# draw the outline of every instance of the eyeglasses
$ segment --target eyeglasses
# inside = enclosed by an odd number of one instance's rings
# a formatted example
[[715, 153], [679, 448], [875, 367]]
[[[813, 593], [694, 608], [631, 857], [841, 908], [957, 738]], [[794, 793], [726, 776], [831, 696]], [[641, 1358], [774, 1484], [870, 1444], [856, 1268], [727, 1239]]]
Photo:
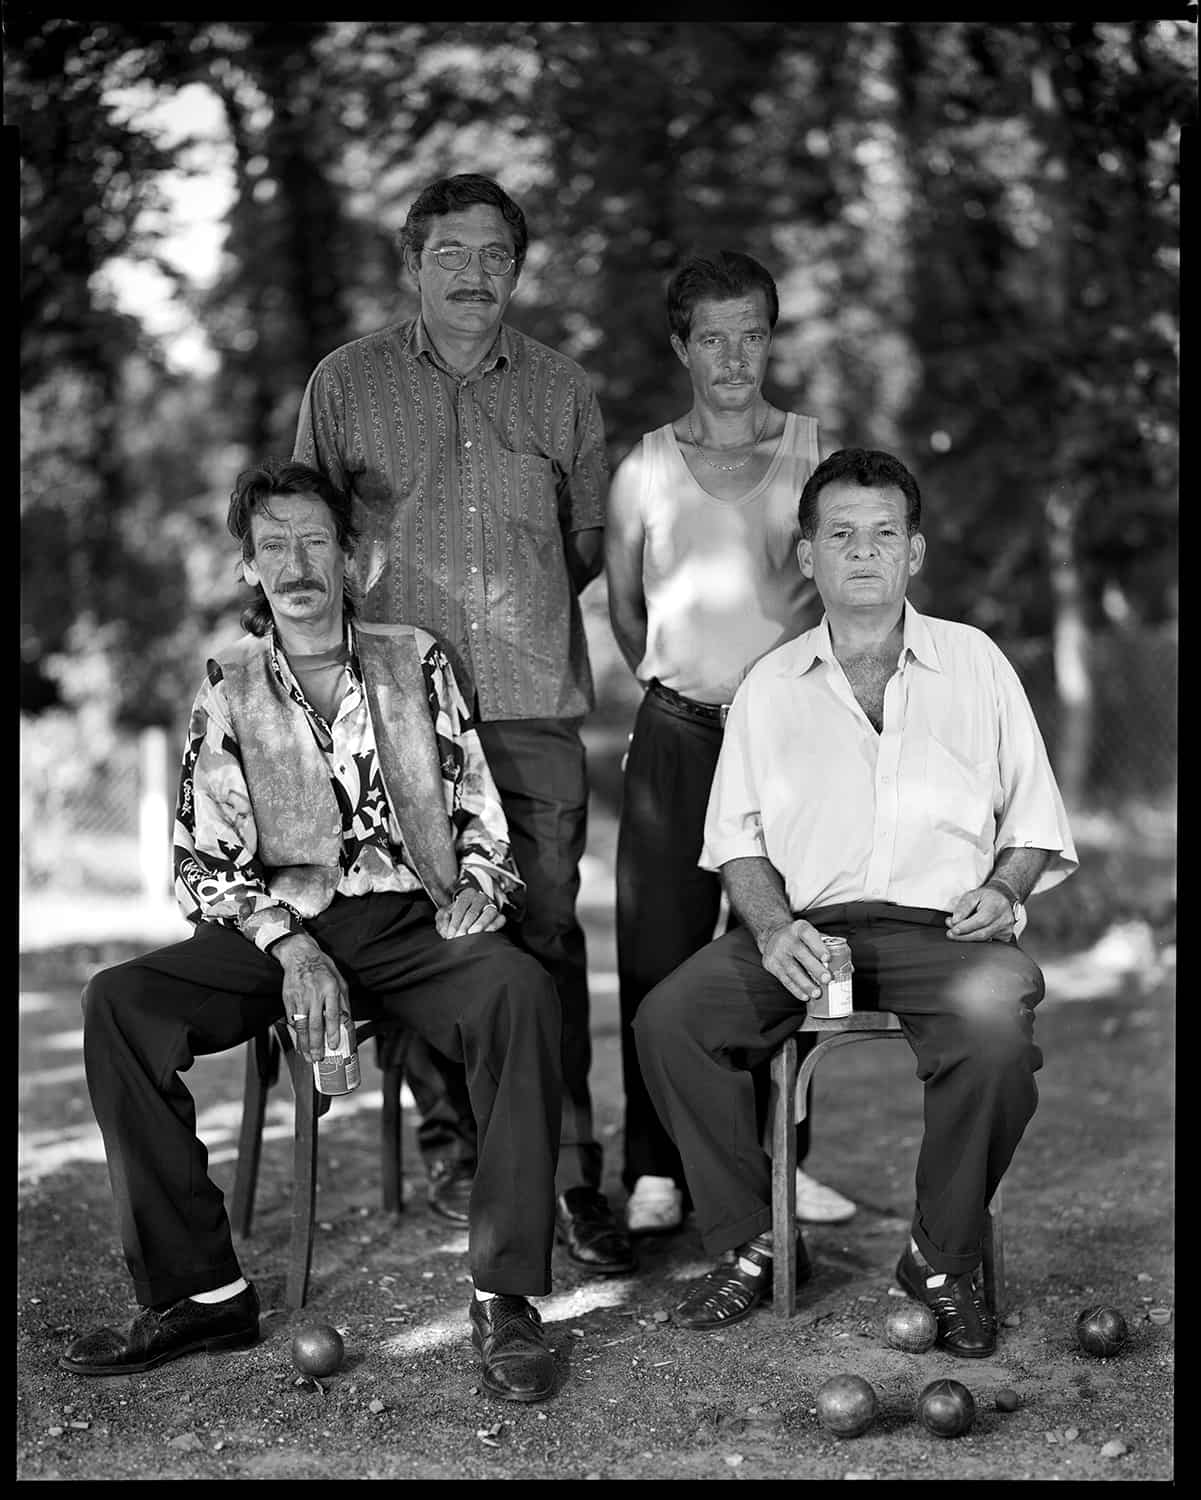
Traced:
[[477, 252], [466, 246], [450, 245], [422, 252], [433, 256], [441, 268], [450, 271], [462, 270], [467, 267], [473, 254], [478, 254], [482, 269], [489, 275], [504, 276], [515, 266], [515, 257], [487, 247]]

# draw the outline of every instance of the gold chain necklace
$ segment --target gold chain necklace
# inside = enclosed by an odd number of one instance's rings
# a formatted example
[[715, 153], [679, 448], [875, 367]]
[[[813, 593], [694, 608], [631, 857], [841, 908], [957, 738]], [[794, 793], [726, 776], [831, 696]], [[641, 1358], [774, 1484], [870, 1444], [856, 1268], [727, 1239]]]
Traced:
[[772, 407], [768, 406], [758, 432], [753, 438], [751, 451], [745, 458], [734, 464], [720, 464], [707, 457], [695, 433], [691, 408], [688, 415], [689, 432], [694, 445], [703, 461], [716, 470], [724, 472], [733, 472], [746, 466], [754, 456], [756, 448], [763, 436], [770, 417]]

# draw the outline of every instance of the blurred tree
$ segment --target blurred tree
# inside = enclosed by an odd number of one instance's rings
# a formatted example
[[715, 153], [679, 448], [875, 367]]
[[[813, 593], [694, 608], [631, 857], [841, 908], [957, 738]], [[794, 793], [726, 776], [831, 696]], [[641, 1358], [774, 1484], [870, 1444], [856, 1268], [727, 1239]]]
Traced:
[[348, 304], [356, 247], [334, 179], [333, 163], [347, 145], [316, 49], [329, 23], [265, 21], [202, 28], [197, 56], [201, 78], [221, 99], [234, 149], [236, 194], [229, 214], [223, 271], [203, 303], [210, 337], [220, 357], [223, 401], [232, 420], [232, 434], [251, 456], [290, 452], [298, 391], [318, 358], [349, 336]]
[[[1094, 717], [1090, 634], [1116, 607], [1154, 621], [1169, 613], [1175, 503], [1174, 433], [1176, 164], [1168, 151], [1175, 123], [1187, 115], [1188, 74], [1179, 55], [1154, 44], [1148, 24], [1049, 23], [1006, 27], [968, 22], [896, 28], [896, 76], [902, 153], [915, 211], [908, 216], [911, 280], [909, 336], [922, 371], [905, 419], [905, 434], [934, 500], [930, 524], [940, 537], [925, 578], [940, 611], [967, 618], [1004, 638], [1050, 636], [1060, 705], [1058, 764], [1068, 800], [1078, 800], [1089, 772]], [[1154, 562], [1130, 572], [1132, 526]]]
[[122, 464], [121, 387], [125, 362], [135, 354], [154, 361], [158, 354], [134, 317], [118, 311], [97, 283], [97, 274], [110, 258], [128, 252], [139, 239], [144, 210], [156, 200], [155, 174], [170, 163], [154, 142], [115, 120], [104, 98], [139, 39], [121, 27], [50, 20], [27, 28], [18, 15], [10, 28], [6, 86], [7, 115], [20, 127], [22, 246], [21, 350], [22, 426], [22, 701], [45, 706], [57, 695], [44, 669], [47, 655], [60, 647], [74, 618], [111, 618], [126, 602], [120, 517], [127, 483]]
[[[473, 169], [497, 176], [526, 207], [534, 239], [512, 315], [519, 326], [581, 360], [600, 390], [614, 459], [687, 400], [686, 383], [668, 344], [662, 293], [672, 269], [693, 249], [733, 244], [763, 259], [782, 289], [770, 394], [819, 416], [827, 443], [895, 446], [922, 477], [937, 538], [924, 587], [938, 612], [963, 615], [1005, 640], [1057, 638], [1090, 679], [1086, 631], [1173, 616], [1180, 123], [1194, 117], [1192, 40], [1184, 22], [1061, 22], [303, 21], [74, 22], [31, 19], [14, 9], [8, 17], [7, 114], [20, 130], [22, 163], [23, 660], [43, 672], [75, 621], [93, 621], [92, 642], [123, 662], [108, 679], [132, 719], [190, 697], [198, 643], [237, 613], [223, 506], [237, 468], [266, 451], [287, 450], [306, 374], [335, 345], [413, 309], [394, 239], [415, 192], [436, 176]], [[176, 278], [150, 227], [160, 172], [178, 165], [150, 122], [112, 103], [141, 89], [149, 103], [200, 83], [222, 101], [236, 179], [220, 278], [202, 294], [182, 287], [221, 361], [213, 380], [175, 373], [137, 321], [108, 301], [99, 272], [116, 255], [144, 256]]]

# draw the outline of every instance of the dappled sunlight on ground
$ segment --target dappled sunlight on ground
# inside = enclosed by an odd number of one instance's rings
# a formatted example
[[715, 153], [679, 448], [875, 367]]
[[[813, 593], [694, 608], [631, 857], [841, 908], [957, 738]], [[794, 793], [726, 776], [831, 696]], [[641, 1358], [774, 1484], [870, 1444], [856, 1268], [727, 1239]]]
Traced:
[[1039, 960], [1046, 981], [1047, 1001], [1084, 1001], [1110, 994], [1117, 988], [1130, 987], [1138, 994], [1149, 993], [1166, 979], [1174, 976], [1176, 964], [1176, 944], [1157, 945], [1151, 927], [1145, 922], [1135, 921], [1113, 925], [1092, 947], [1059, 958]]
[[18, 1157], [19, 1179], [24, 1184], [35, 1183], [73, 1164], [106, 1164], [100, 1131], [93, 1123], [80, 1126], [48, 1131], [24, 1130], [20, 1133]]
[[[543, 1322], [552, 1333], [555, 1325], [574, 1321], [597, 1309], [620, 1307], [630, 1301], [635, 1282], [633, 1277], [624, 1277], [578, 1287], [568, 1292], [531, 1299], [536, 1305]], [[388, 1355], [405, 1356], [463, 1340], [465, 1308], [449, 1316], [431, 1320], [386, 1339], [382, 1347]], [[456, 1249], [460, 1254], [466, 1250], [466, 1236]]]

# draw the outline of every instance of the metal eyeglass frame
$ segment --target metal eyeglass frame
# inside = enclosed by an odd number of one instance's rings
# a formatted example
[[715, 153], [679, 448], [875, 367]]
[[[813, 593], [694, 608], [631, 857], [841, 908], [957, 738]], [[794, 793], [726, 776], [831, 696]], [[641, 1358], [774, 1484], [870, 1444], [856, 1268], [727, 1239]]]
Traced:
[[[450, 245], [432, 249], [425, 248], [421, 253], [431, 255], [444, 270], [453, 271], [465, 269], [474, 254], [479, 257], [481, 267], [486, 274], [498, 277], [506, 275], [512, 270], [516, 262], [516, 257], [487, 247], [477, 250], [470, 247], [458, 245]], [[501, 267], [488, 264], [490, 260], [504, 262]]]

